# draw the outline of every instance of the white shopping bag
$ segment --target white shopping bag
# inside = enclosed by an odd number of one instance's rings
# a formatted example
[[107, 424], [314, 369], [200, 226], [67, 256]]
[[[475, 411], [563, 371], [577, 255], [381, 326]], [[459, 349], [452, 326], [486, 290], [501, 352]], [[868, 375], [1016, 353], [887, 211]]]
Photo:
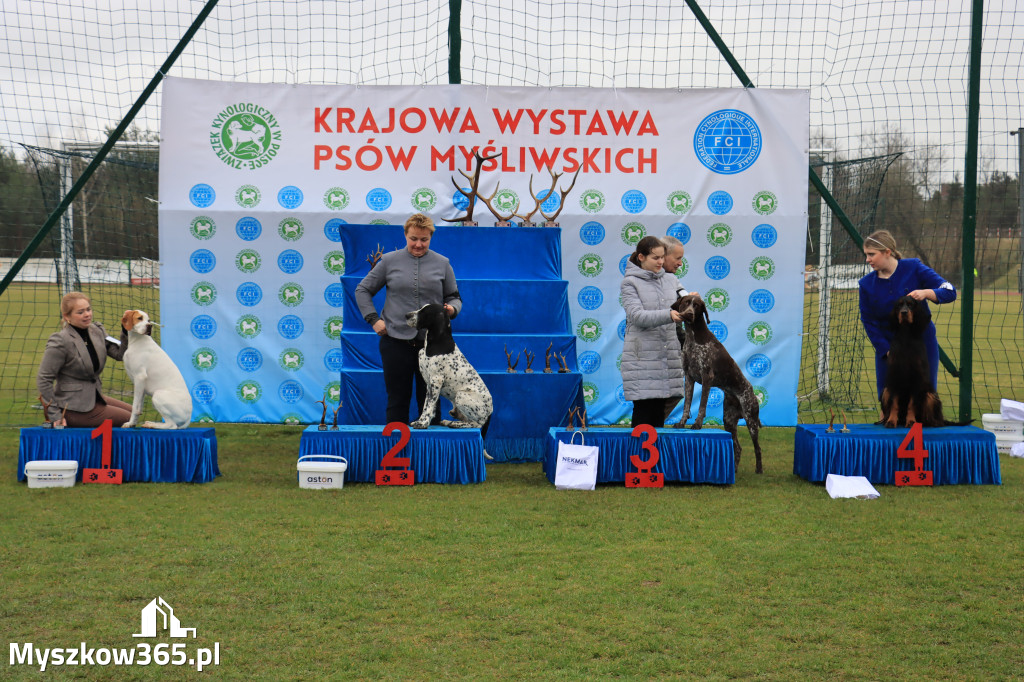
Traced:
[[[555, 478], [555, 488], [561, 490], [569, 489], [590, 490], [595, 490], [599, 454], [597, 446], [585, 446], [582, 431], [574, 431], [569, 443], [559, 441]], [[581, 445], [576, 445], [573, 441], [578, 433], [581, 437]]]

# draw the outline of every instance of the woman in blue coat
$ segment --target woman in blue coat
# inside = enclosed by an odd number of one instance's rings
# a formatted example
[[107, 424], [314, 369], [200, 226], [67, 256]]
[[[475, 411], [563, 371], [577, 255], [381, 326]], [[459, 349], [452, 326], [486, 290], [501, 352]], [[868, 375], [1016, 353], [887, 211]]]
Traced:
[[647, 424], [659, 428], [664, 426], [666, 400], [683, 395], [684, 384], [681, 350], [675, 325], [682, 319], [679, 313], [670, 308], [677, 298], [678, 279], [664, 271], [665, 246], [657, 237], [649, 236], [641, 239], [627, 264], [625, 275], [620, 287], [621, 301], [626, 313], [627, 322], [621, 363], [624, 397], [633, 402], [632, 425]]
[[[903, 296], [909, 296], [927, 305], [927, 300], [940, 304], [953, 302], [958, 294], [951, 284], [918, 259], [901, 257], [891, 232], [883, 230], [873, 233], [864, 240], [863, 248], [867, 264], [874, 270], [859, 281], [861, 321], [874, 348], [877, 390], [880, 399], [885, 384], [887, 373], [887, 355], [893, 334], [888, 320], [896, 301]], [[931, 375], [932, 389], [937, 387], [939, 356], [935, 324], [930, 322], [924, 336]]]

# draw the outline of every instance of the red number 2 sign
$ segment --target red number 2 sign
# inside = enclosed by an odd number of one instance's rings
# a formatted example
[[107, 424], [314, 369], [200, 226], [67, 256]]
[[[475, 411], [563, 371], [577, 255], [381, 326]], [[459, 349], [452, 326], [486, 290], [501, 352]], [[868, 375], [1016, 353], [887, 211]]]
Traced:
[[652, 473], [651, 469], [658, 464], [661, 455], [655, 445], [657, 438], [657, 431], [649, 424], [640, 424], [633, 428], [631, 436], [638, 438], [645, 434], [648, 438], [641, 443], [641, 448], [650, 454], [645, 462], [640, 455], [631, 455], [630, 460], [637, 469], [639, 473], [626, 473], [625, 487], [632, 488], [643, 487], [660, 488], [664, 487], [664, 475], [660, 473]]
[[[377, 486], [390, 485], [413, 485], [415, 480], [415, 472], [409, 469], [411, 462], [410, 457], [398, 457], [397, 453], [401, 452], [408, 443], [411, 437], [409, 426], [401, 422], [391, 422], [384, 427], [382, 434], [384, 436], [392, 435], [397, 431], [400, 435], [399, 440], [390, 448], [381, 460], [380, 467], [375, 473], [375, 481]], [[402, 467], [402, 470], [388, 470], [387, 467]]]

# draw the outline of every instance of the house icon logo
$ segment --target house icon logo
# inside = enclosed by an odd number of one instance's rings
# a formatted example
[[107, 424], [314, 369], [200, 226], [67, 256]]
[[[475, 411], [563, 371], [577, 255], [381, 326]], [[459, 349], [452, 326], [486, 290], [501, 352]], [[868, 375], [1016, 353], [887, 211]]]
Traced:
[[141, 633], [131, 635], [137, 637], [156, 637], [159, 629], [167, 630], [170, 637], [175, 638], [186, 638], [191, 634], [192, 639], [196, 637], [196, 628], [182, 628], [178, 618], [174, 615], [173, 608], [161, 597], [157, 597], [141, 610]]

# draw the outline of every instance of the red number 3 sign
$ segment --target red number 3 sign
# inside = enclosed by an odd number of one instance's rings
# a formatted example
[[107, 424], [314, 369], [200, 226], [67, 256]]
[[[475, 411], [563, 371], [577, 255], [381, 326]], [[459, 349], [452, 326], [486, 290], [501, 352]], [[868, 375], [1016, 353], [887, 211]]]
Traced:
[[660, 454], [655, 445], [657, 438], [657, 431], [649, 424], [639, 424], [632, 430], [632, 436], [638, 438], [645, 434], [648, 438], [641, 443], [642, 449], [648, 453], [648, 458], [645, 462], [640, 455], [631, 455], [630, 460], [639, 473], [626, 473], [625, 486], [629, 488], [647, 487], [652, 488], [664, 488], [664, 475], [660, 473], [652, 473], [651, 469], [657, 465], [660, 459]]

